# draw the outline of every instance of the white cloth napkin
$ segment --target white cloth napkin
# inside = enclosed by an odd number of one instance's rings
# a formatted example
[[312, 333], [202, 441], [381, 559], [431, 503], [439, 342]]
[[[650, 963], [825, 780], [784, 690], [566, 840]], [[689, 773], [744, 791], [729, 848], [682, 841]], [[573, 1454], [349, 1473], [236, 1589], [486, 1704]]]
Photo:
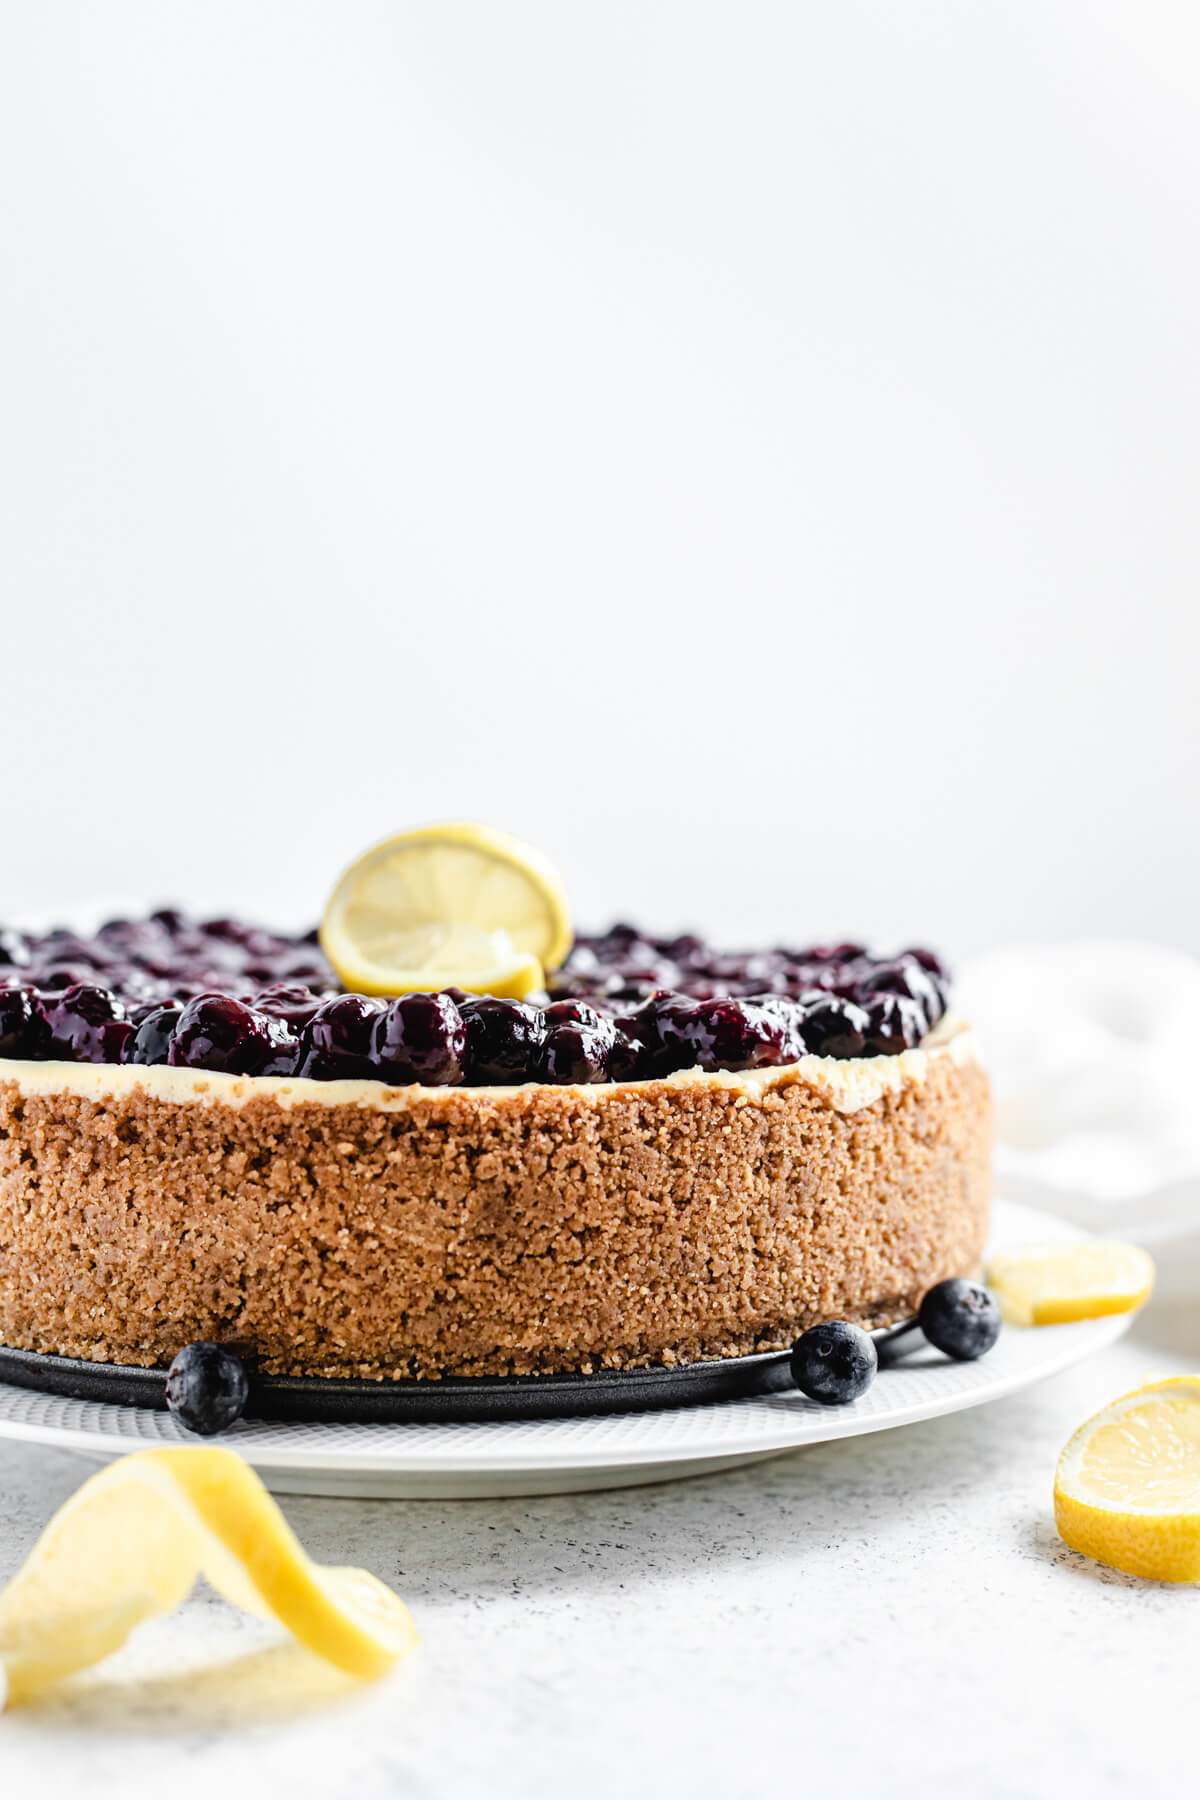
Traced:
[[1200, 1294], [1200, 961], [1183, 952], [1147, 943], [1113, 940], [1079, 940], [1063, 945], [1019, 945], [982, 954], [962, 968], [956, 986], [955, 1007], [976, 1027], [997, 1100], [997, 1183], [1001, 1192], [1113, 1236], [1139, 1240], [1156, 1254], [1161, 1286]]

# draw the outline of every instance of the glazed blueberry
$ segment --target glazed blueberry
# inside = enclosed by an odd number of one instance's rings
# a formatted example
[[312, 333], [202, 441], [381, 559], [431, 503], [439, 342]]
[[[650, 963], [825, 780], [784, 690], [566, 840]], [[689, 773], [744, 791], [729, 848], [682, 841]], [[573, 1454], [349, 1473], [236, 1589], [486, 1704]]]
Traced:
[[818, 963], [843, 964], [857, 960], [867, 954], [865, 946], [852, 942], [813, 946], [802, 953], [800, 960]]
[[255, 1073], [265, 1076], [293, 1077], [298, 1073], [302, 1054], [300, 1033], [288, 1022], [269, 1015], [259, 1015], [266, 1018], [271, 1044], [268, 1055]]
[[125, 1001], [127, 1014], [131, 1016], [134, 1007], [149, 1001], [158, 1001], [167, 996], [167, 985], [163, 978], [141, 966], [131, 966], [106, 971], [105, 985]]
[[840, 1320], [821, 1323], [804, 1332], [797, 1340], [791, 1353], [790, 1368], [795, 1385], [809, 1397], [825, 1405], [843, 1405], [856, 1400], [869, 1388], [877, 1372], [878, 1360], [875, 1344], [867, 1333], [856, 1325]]
[[601, 1016], [593, 1004], [576, 996], [550, 1002], [542, 1011], [547, 1030], [570, 1024], [592, 1027], [600, 1022]]
[[546, 1035], [542, 1045], [538, 1069], [539, 1078], [552, 1083], [593, 1084], [610, 1080], [613, 1053], [617, 1043], [617, 1032], [612, 1022], [584, 1003], [570, 1000], [555, 1003], [545, 1009]]
[[167, 1374], [166, 1397], [169, 1410], [191, 1432], [205, 1436], [215, 1435], [229, 1428], [243, 1414], [249, 1395], [248, 1375], [241, 1359], [224, 1347], [212, 1342], [196, 1342], [180, 1351], [171, 1364]]
[[336, 988], [338, 984], [331, 967], [323, 957], [305, 946], [291, 946], [271, 959], [271, 984], [301, 984], [316, 988]]
[[208, 937], [241, 945], [255, 929], [246, 922], [231, 918], [219, 917], [200, 922], [199, 929]]
[[616, 1022], [627, 1039], [637, 1049], [637, 1078], [660, 1078], [695, 1065], [697, 1050], [697, 1037], [700, 1026], [700, 1003], [688, 996], [676, 993], [656, 993]]
[[646, 1049], [638, 1036], [636, 1015], [620, 1014], [612, 1019], [615, 1037], [609, 1060], [610, 1079], [617, 1081], [628, 1081], [643, 1078], [646, 1066]]
[[894, 1055], [918, 1046], [925, 1032], [925, 1014], [921, 1006], [909, 997], [888, 993], [872, 995], [862, 1007], [868, 1019], [864, 1055]]
[[296, 983], [276, 983], [262, 990], [255, 998], [255, 1009], [285, 1021], [298, 1035], [310, 1021], [322, 1002], [307, 985]]
[[799, 963], [790, 965], [787, 971], [788, 992], [795, 997], [802, 997], [814, 991], [835, 992], [841, 979], [841, 967], [835, 964]]
[[749, 1004], [755, 1007], [763, 1046], [755, 1066], [779, 1066], [797, 1060], [809, 1052], [804, 1032], [804, 1009], [795, 999], [769, 993], [756, 996]]
[[864, 1010], [850, 1001], [831, 996], [806, 1005], [803, 1016], [803, 1034], [810, 1051], [815, 1055], [842, 1058], [861, 1057], [864, 1053], [869, 1020]]
[[540, 1009], [522, 1002], [488, 997], [468, 997], [460, 1006], [467, 1033], [467, 1081], [477, 1085], [498, 1085], [519, 1084], [533, 1079], [546, 1031], [545, 1021]]
[[804, 1051], [799, 1009], [785, 1002], [776, 1004], [769, 996], [761, 999], [717, 999], [701, 1002], [692, 1029], [697, 1049], [696, 1063], [700, 1068], [736, 1070], [776, 1066], [797, 1059]]
[[926, 948], [914, 947], [906, 950], [895, 960], [914, 960], [928, 973], [936, 977], [943, 983], [948, 983], [950, 979], [950, 971], [948, 965], [935, 953]]
[[45, 1059], [98, 1063], [120, 1061], [125, 1043], [132, 1035], [133, 1027], [127, 1019], [121, 1002], [108, 989], [90, 984], [75, 984], [61, 993], [42, 996], [36, 1003], [47, 1028], [40, 1052]]
[[63, 928], [57, 928], [31, 942], [32, 961], [43, 964], [79, 964], [93, 969], [103, 965], [109, 958], [105, 947], [95, 940], [85, 939], [78, 934]]
[[169, 1044], [167, 1059], [171, 1066], [198, 1068], [227, 1073], [255, 1075], [267, 1072], [267, 1064], [293, 1040], [282, 1022], [257, 1014], [239, 1000], [211, 992], [188, 1001], [179, 1016]]
[[623, 945], [633, 942], [642, 941], [639, 929], [625, 922], [616, 922], [598, 939], [592, 941], [617, 945]]
[[0, 927], [0, 967], [26, 967], [31, 961], [28, 941], [23, 933], [8, 928]]
[[144, 1065], [159, 1065], [168, 1063], [170, 1045], [184, 1005], [175, 999], [160, 1004], [146, 1011], [140, 1020], [135, 1020], [135, 1030], [124, 1047], [123, 1059], [126, 1063]]
[[46, 965], [36, 964], [31, 972], [31, 978], [42, 993], [61, 993], [71, 986], [93, 983], [96, 971], [91, 966], [54, 963]]
[[700, 1068], [737, 1070], [752, 1066], [762, 1045], [752, 1011], [743, 1002], [733, 999], [714, 999], [699, 1002], [690, 1033], [696, 1048], [695, 1062]]
[[986, 1287], [961, 1278], [952, 1278], [938, 1283], [925, 1294], [918, 1312], [918, 1322], [924, 1335], [934, 1347], [955, 1360], [974, 1360], [987, 1353], [994, 1345], [1000, 1333], [1002, 1321], [999, 1306]]
[[858, 982], [858, 996], [863, 1003], [871, 995], [884, 992], [907, 996], [917, 1002], [923, 1009], [930, 1027], [942, 1016], [944, 1008], [939, 989], [934, 979], [919, 963], [906, 960], [895, 960], [875, 967]]
[[115, 918], [107, 921], [100, 926], [96, 934], [97, 939], [118, 953], [135, 953], [152, 945], [160, 945], [162, 934], [150, 921]]
[[373, 1034], [383, 1007], [382, 1002], [355, 995], [341, 995], [321, 1003], [301, 1034], [297, 1075], [319, 1079], [371, 1079], [378, 1075], [373, 1061]]
[[6, 986], [0, 989], [0, 1058], [34, 1059], [40, 1054], [46, 1031], [45, 1022], [36, 1003], [36, 991], [30, 986]]
[[[166, 998], [161, 992], [157, 992], [151, 997], [138, 1000], [126, 999], [126, 1013], [136, 1032], [143, 1022], [162, 1005], [166, 1003]], [[123, 1060], [130, 1060], [127, 1053]]]
[[176, 936], [190, 925], [187, 915], [177, 908], [163, 907], [150, 914], [150, 921], [170, 936]]
[[389, 1003], [375, 1022], [373, 1041], [374, 1074], [381, 1080], [398, 1085], [417, 1082], [427, 1085], [453, 1085], [462, 1082], [467, 1046], [467, 1029], [457, 1005], [448, 993], [411, 993]]
[[692, 933], [684, 933], [668, 939], [656, 940], [655, 947], [664, 958], [678, 965], [685, 965], [692, 962], [702, 960], [707, 953], [708, 947], [700, 937]]

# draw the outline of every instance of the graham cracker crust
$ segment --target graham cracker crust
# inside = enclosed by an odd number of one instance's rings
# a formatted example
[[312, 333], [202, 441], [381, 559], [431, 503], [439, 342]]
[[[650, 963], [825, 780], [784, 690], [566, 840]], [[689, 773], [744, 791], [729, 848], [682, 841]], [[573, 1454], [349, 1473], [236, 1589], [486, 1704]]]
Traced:
[[381, 1378], [517, 1374], [647, 1366], [787, 1347], [804, 1326], [834, 1316], [879, 1326], [909, 1315], [932, 1283], [977, 1269], [986, 1235], [990, 1196], [990, 1102], [986, 1077], [972, 1059], [928, 1052], [918, 1078], [895, 1080], [849, 1111], [817, 1079], [754, 1083], [713, 1077], [607, 1086], [382, 1090], [380, 1104], [281, 1095], [270, 1080], [240, 1083], [235, 1104], [210, 1080], [201, 1103], [155, 1091], [151, 1079], [87, 1091], [42, 1064], [27, 1084], [0, 1065], [0, 1340], [14, 1347], [145, 1367], [166, 1362], [187, 1342], [209, 1338], [243, 1347], [266, 1373]]

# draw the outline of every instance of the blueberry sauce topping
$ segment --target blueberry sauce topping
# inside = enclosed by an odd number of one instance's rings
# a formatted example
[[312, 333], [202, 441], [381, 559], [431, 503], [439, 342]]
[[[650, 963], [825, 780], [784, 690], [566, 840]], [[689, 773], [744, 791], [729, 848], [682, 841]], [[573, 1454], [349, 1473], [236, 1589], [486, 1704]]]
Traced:
[[895, 1055], [918, 1045], [946, 1011], [950, 975], [939, 957], [922, 948], [879, 959], [857, 942], [735, 953], [716, 950], [693, 933], [655, 939], [626, 924], [577, 940], [563, 967], [549, 974], [549, 1003], [542, 1005], [448, 991], [410, 994], [388, 1001], [343, 993], [312, 932], [289, 937], [231, 918], [198, 921], [171, 907], [141, 919], [111, 919], [91, 938], [61, 928], [38, 936], [0, 927], [0, 1058], [169, 1066], [235, 1073], [446, 1085], [575, 1084], [654, 1079], [687, 1069], [736, 1071], [779, 1067], [807, 1054], [836, 1058]]

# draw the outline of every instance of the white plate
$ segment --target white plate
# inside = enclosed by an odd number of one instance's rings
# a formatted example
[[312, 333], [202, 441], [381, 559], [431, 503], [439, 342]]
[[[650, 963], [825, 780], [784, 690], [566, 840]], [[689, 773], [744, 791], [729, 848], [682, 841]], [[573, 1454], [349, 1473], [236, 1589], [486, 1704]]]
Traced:
[[[219, 1441], [237, 1449], [274, 1491], [366, 1497], [484, 1498], [618, 1487], [698, 1475], [750, 1462], [810, 1443], [896, 1427], [995, 1400], [1057, 1372], [1118, 1338], [1131, 1321], [1128, 1315], [1032, 1330], [1006, 1329], [992, 1353], [977, 1362], [955, 1363], [926, 1350], [882, 1372], [862, 1399], [848, 1407], [827, 1409], [794, 1392], [662, 1410], [568, 1419], [442, 1424], [314, 1424], [241, 1422]], [[0, 1384], [0, 1436], [51, 1445], [106, 1459], [143, 1446], [196, 1442], [166, 1413], [37, 1393]], [[1087, 1235], [1033, 1208], [1000, 1202], [995, 1209], [992, 1245], [1080, 1238]]]

